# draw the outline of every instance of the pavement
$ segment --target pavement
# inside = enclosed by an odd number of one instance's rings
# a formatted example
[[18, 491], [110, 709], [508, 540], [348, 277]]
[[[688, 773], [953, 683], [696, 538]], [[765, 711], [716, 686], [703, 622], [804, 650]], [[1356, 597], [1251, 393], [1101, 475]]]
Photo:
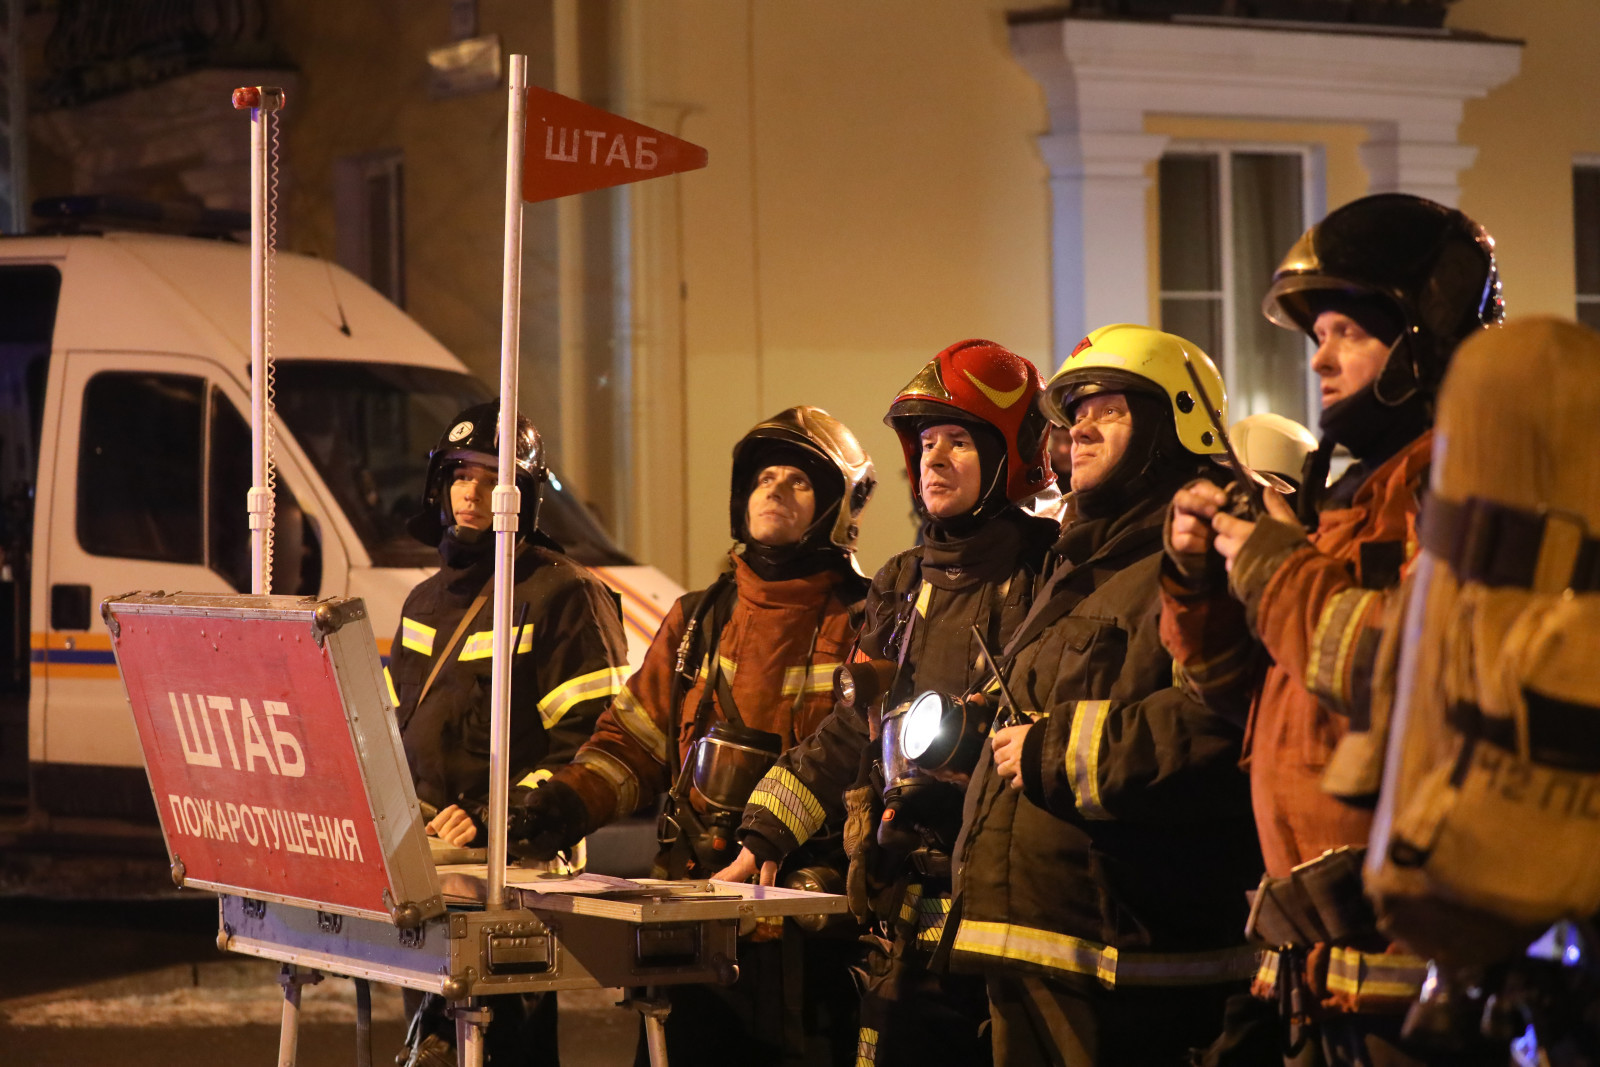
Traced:
[[[122, 1067], [276, 1064], [283, 999], [276, 963], [222, 954], [215, 947], [215, 902], [196, 895], [163, 900], [108, 903], [10, 899], [0, 903], [0, 1061], [8, 1067], [77, 1067], [90, 1064], [116, 1064]], [[562, 1067], [611, 1067], [632, 1064], [638, 1015], [617, 1005], [618, 989], [559, 993]], [[331, 977], [303, 988], [298, 1067], [332, 1067], [355, 1062], [355, 991], [351, 980]], [[372, 1000], [373, 1067], [387, 1067], [405, 1032], [400, 991], [374, 984]]]

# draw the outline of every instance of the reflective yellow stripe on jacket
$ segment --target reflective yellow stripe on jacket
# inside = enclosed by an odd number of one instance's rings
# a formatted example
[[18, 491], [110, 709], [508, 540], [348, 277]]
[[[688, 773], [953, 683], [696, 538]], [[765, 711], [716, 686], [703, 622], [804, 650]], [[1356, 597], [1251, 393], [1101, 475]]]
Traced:
[[403, 617], [401, 635], [403, 647], [425, 656], [432, 654], [436, 630], [412, 619]]
[[1066, 773], [1075, 797], [1076, 806], [1086, 818], [1101, 820], [1112, 818], [1101, 802], [1099, 786], [1099, 754], [1111, 703], [1107, 700], [1085, 700], [1077, 702], [1071, 727], [1069, 744], [1064, 759]]
[[[493, 647], [493, 630], [475, 632], [469, 635], [463, 644], [458, 660], [463, 662], [491, 658]], [[514, 651], [519, 654], [531, 651], [533, 647], [533, 627], [529, 624], [521, 627], [516, 639]]]
[[781, 767], [774, 767], [760, 780], [746, 804], [770, 811], [787, 827], [798, 843], [803, 843], [820, 828], [825, 820], [825, 813], [819, 801], [792, 773]]
[[830, 662], [823, 664], [791, 667], [785, 670], [782, 693], [786, 697], [793, 697], [803, 692], [809, 695], [831, 692], [833, 682], [833, 677], [838, 664]]
[[1417, 956], [1398, 953], [1364, 953], [1349, 948], [1335, 947], [1330, 950], [1327, 978], [1328, 992], [1360, 997], [1412, 999], [1419, 995], [1427, 973], [1427, 961]]
[[1257, 951], [1248, 945], [1210, 952], [1180, 953], [1121, 952], [1117, 948], [1054, 932], [1002, 923], [963, 920], [956, 932], [954, 953], [1029, 963], [1047, 970], [1093, 976], [1109, 989], [1121, 986], [1177, 986], [1200, 985], [1249, 980], [1257, 966]]
[[546, 728], [550, 728], [557, 724], [561, 718], [577, 704], [589, 699], [606, 699], [614, 696], [623, 688], [624, 668], [607, 667], [569, 680], [554, 688], [539, 701], [538, 708]]

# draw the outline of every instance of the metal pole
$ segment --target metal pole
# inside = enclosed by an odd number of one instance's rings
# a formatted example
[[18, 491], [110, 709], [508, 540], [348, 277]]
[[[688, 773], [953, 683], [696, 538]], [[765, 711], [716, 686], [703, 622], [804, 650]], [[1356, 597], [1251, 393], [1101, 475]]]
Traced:
[[268, 487], [267, 423], [268, 405], [266, 381], [268, 280], [268, 159], [275, 113], [284, 105], [284, 91], [275, 87], [244, 87], [233, 91], [233, 107], [251, 109], [251, 377], [252, 481], [247, 500], [248, 521], [251, 532], [251, 591], [258, 596], [270, 589], [270, 573], [267, 555], [273, 509], [273, 493]]
[[371, 993], [370, 982], [364, 978], [355, 978], [354, 985], [356, 1004], [356, 1067], [372, 1067], [371, 1034]]
[[456, 1024], [457, 1046], [457, 1063], [462, 1067], [484, 1067], [484, 1037], [492, 1017], [491, 1010], [482, 1006], [478, 998], [471, 998], [464, 1004], [451, 1010]]
[[299, 1014], [301, 1001], [301, 990], [304, 985], [319, 983], [323, 977], [319, 972], [304, 970], [294, 965], [285, 963], [281, 968], [278, 980], [284, 991], [284, 1002], [282, 1014], [278, 1063], [279, 1067], [295, 1067], [297, 1055]]
[[509, 706], [512, 662], [511, 625], [515, 546], [521, 497], [515, 481], [522, 243], [522, 177], [525, 134], [526, 84], [526, 55], [511, 55], [509, 71], [500, 388], [498, 483], [491, 498], [496, 545], [493, 621], [488, 849], [486, 908], [506, 908], [505, 880], [508, 784]]

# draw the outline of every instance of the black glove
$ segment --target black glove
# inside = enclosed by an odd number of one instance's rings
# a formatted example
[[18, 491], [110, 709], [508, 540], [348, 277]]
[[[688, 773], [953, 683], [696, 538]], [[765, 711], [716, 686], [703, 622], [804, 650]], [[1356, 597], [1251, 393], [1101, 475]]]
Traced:
[[507, 845], [509, 854], [521, 859], [545, 861], [576, 844], [589, 831], [587, 810], [579, 794], [570, 786], [552, 779], [537, 787], [516, 786], [510, 792], [508, 800]]

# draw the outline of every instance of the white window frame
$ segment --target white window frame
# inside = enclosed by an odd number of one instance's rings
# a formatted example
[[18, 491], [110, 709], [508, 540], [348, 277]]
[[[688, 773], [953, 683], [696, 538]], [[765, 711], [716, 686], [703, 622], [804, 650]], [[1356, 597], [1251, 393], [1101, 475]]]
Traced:
[[[1218, 159], [1218, 219], [1220, 247], [1219, 276], [1224, 288], [1207, 294], [1222, 301], [1222, 352], [1212, 353], [1225, 382], [1240, 380], [1237, 374], [1238, 322], [1236, 303], [1229, 290], [1233, 283], [1234, 227], [1231, 156], [1237, 154], [1299, 155], [1301, 162], [1302, 231], [1326, 213], [1326, 151], [1319, 143], [1173, 138], [1166, 146], [1161, 157], [1180, 155], [1209, 155]], [[1308, 372], [1305, 376], [1306, 411], [1315, 413], [1320, 407], [1320, 393], [1315, 377]], [[1256, 413], [1242, 395], [1230, 398], [1230, 418], [1235, 420]], [[1199, 291], [1158, 291], [1158, 302], [1180, 296], [1200, 296]], [[1308, 338], [1306, 348], [1308, 358], [1311, 351]]]
[[[364, 280], [398, 306], [405, 307], [404, 192], [404, 159], [402, 150], [393, 149], [342, 157], [335, 161], [336, 257], [339, 263]], [[372, 233], [368, 183], [372, 177], [387, 175], [392, 193], [388, 207], [389, 241], [389, 278], [374, 278], [371, 266]]]

